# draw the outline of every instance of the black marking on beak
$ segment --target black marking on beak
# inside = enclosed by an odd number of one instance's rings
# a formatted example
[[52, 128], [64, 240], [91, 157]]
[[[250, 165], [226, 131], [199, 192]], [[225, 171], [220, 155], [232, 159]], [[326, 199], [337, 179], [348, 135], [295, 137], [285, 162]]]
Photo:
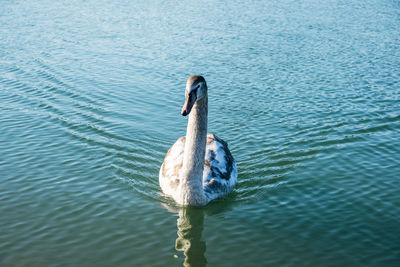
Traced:
[[198, 85], [195, 89], [190, 92], [182, 108], [181, 113], [183, 116], [187, 116], [189, 114], [197, 99], [197, 90], [199, 87]]

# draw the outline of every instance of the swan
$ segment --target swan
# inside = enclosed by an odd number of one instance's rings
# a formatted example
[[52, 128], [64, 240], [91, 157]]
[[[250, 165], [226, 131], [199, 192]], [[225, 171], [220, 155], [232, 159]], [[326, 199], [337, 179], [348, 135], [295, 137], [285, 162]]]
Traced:
[[209, 203], [211, 200], [225, 196], [233, 190], [237, 180], [237, 170], [236, 163], [230, 151], [226, 142], [212, 133], [207, 133], [208, 98], [206, 81], [202, 76], [196, 75], [192, 75], [187, 80], [185, 92], [185, 102], [180, 113], [184, 116], [189, 115], [186, 136], [180, 137], [172, 146], [167, 153], [161, 166], [159, 173], [159, 180], [160, 186], [165, 195], [172, 197], [179, 205], [186, 206], [203, 206]]

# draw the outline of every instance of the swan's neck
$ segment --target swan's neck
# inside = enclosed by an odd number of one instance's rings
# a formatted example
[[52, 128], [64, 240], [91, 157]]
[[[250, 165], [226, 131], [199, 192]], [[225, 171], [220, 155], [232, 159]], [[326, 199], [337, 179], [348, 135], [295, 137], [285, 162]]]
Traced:
[[207, 130], [207, 124], [208, 102], [207, 95], [203, 98], [195, 103], [189, 116], [186, 137], [182, 170], [181, 177], [181, 188], [183, 205], [190, 205], [197, 206], [204, 205], [207, 203], [203, 188], [203, 182], [202, 182], [206, 148]]

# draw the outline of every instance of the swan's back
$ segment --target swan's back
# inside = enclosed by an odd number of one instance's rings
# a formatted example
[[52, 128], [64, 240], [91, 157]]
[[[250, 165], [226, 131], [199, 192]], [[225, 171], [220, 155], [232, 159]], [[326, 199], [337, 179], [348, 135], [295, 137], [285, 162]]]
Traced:
[[[207, 141], [203, 174], [203, 187], [205, 195], [208, 201], [221, 197], [223, 197], [233, 190], [237, 180], [237, 167], [234, 159], [228, 148], [227, 143], [213, 134], [208, 133], [207, 136]], [[160, 185], [164, 193], [167, 195], [173, 196], [178, 193], [180, 181], [180, 171], [182, 170], [185, 141], [186, 137], [181, 137], [175, 142], [166, 155], [160, 170], [159, 177]]]

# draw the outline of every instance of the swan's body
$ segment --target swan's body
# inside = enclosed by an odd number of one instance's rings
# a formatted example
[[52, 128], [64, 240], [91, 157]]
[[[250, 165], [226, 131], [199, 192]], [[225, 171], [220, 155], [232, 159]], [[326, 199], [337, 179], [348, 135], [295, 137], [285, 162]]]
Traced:
[[207, 86], [203, 77], [199, 76], [190, 76], [187, 83], [186, 90], [186, 101], [182, 109], [182, 115], [190, 114], [188, 124], [186, 136], [178, 139], [170, 149], [166, 155], [160, 170], [159, 177], [160, 186], [165, 194], [173, 197], [176, 202], [181, 205], [203, 206], [214, 199], [225, 196], [232, 191], [236, 183], [237, 177], [237, 171], [236, 164], [225, 142], [213, 134], [207, 134], [207, 119], [208, 105]]
[[[204, 169], [201, 177], [202, 185], [201, 189], [204, 193], [207, 202], [205, 204], [214, 199], [227, 195], [233, 188], [236, 182], [237, 174], [236, 165], [232, 156], [227, 147], [226, 143], [213, 134], [207, 134], [207, 141], [204, 165]], [[181, 179], [180, 174], [182, 170], [186, 137], [181, 137], [173, 145], [168, 152], [161, 167], [159, 176], [161, 188], [165, 194], [173, 197], [179, 204], [185, 204], [177, 198], [181, 195], [180, 188]]]

